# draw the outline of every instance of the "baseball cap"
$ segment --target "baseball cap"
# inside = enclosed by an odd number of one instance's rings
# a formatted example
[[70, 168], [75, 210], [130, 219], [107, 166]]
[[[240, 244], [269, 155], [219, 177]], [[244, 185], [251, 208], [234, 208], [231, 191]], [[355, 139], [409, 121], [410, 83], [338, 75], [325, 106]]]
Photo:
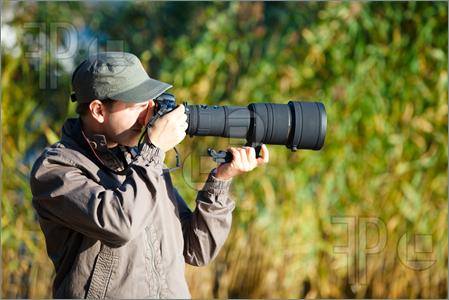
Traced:
[[139, 59], [134, 54], [123, 52], [102, 52], [90, 56], [79, 65], [75, 70], [72, 76], [72, 86], [74, 91], [71, 96], [72, 101], [76, 101], [80, 103], [88, 103], [95, 99], [101, 100], [110, 99], [136, 103], [146, 101], [157, 97], [167, 90], [172, 87], [172, 85], [150, 78]]

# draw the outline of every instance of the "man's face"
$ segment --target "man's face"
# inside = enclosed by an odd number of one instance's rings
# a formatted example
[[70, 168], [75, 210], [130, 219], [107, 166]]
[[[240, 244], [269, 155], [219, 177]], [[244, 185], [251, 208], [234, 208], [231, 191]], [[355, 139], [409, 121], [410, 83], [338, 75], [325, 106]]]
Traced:
[[153, 114], [154, 108], [152, 100], [147, 100], [149, 101], [138, 103], [126, 103], [121, 101], [117, 101], [107, 109], [103, 125], [104, 133], [109, 145], [113, 146], [116, 144], [127, 146], [136, 146], [147, 119]]

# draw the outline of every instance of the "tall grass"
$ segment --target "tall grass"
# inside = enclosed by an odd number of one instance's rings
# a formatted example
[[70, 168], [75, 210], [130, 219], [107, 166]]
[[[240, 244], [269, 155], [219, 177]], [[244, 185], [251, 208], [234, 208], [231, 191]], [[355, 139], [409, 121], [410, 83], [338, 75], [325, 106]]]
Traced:
[[[270, 146], [270, 164], [234, 180], [231, 193], [237, 204], [230, 236], [216, 260], [206, 268], [188, 267], [186, 274], [193, 297], [277, 298], [356, 297], [447, 298], [447, 53], [447, 3], [296, 3], [210, 3], [206, 5], [170, 3], [129, 3], [117, 8], [99, 5], [89, 13], [81, 5], [39, 4], [17, 7], [18, 12], [11, 24], [19, 29], [27, 21], [34, 20], [43, 22], [73, 20], [98, 32], [106, 33], [110, 39], [126, 40], [128, 50], [139, 55], [152, 76], [174, 83], [173, 91], [179, 100], [189, 99], [189, 103], [245, 105], [250, 102], [269, 102], [285, 103], [289, 100], [319, 100], [325, 104], [328, 116], [328, 131], [324, 150], [291, 152], [280, 146]], [[5, 51], [2, 55], [2, 118], [3, 138], [2, 251], [3, 272], [2, 291], [4, 297], [50, 297], [52, 268], [30, 202], [31, 197], [27, 183], [31, 160], [44, 145], [53, 141], [65, 116], [73, 114], [73, 107], [67, 105], [70, 73], [63, 73], [59, 88], [54, 91], [41, 91], [36, 86], [38, 71], [29, 66], [25, 55], [14, 57]], [[187, 138], [179, 148], [185, 160], [186, 170], [173, 173], [174, 183], [193, 207], [196, 193], [192, 183], [205, 178], [197, 173], [200, 157], [209, 145], [221, 149], [236, 141], [211, 138]], [[386, 243], [370, 255], [369, 249], [382, 241]], [[351, 247], [348, 255], [338, 253], [346, 244]]]

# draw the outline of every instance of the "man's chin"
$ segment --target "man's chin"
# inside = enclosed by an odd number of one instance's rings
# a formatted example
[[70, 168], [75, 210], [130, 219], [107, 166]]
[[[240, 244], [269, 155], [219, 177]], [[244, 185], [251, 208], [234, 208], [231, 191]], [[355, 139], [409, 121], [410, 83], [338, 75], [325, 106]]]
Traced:
[[130, 147], [134, 147], [137, 146], [138, 142], [138, 139], [134, 139], [136, 140], [128, 141], [124, 142], [119, 145], [121, 145]]
[[122, 146], [133, 147], [137, 146], [140, 137], [140, 133], [139, 135], [133, 136], [129, 138], [125, 139], [118, 140], [117, 143]]

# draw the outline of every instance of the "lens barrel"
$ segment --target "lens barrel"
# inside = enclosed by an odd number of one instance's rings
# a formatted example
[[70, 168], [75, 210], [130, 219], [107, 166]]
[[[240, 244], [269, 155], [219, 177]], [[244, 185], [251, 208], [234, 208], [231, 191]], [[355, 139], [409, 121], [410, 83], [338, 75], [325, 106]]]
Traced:
[[245, 138], [249, 144], [269, 144], [284, 145], [291, 150], [303, 149], [320, 150], [324, 143], [326, 133], [327, 119], [324, 105], [319, 102], [309, 102], [291, 101], [287, 104], [261, 103], [252, 103], [246, 107], [234, 106], [187, 105], [188, 125], [187, 133], [191, 136], [215, 136], [235, 138]]

